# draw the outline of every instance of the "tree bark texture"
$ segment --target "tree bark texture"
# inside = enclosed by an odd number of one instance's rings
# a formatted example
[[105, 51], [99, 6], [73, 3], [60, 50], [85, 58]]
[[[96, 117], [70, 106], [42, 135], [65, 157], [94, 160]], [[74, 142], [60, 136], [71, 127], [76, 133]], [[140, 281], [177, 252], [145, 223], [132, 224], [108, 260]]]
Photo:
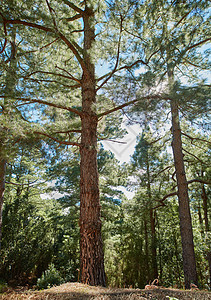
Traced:
[[156, 238], [156, 229], [155, 225], [156, 215], [154, 211], [153, 213], [153, 209], [150, 209], [150, 220], [151, 230], [151, 234], [152, 242], [151, 240], [152, 245], [151, 245], [152, 263], [152, 278], [153, 280], [158, 278], [158, 274], [157, 259], [157, 255]]
[[0, 251], [1, 249], [2, 232], [2, 217], [3, 205], [4, 197], [5, 185], [5, 181], [6, 165], [6, 160], [0, 156]]
[[[205, 231], [208, 237], [210, 236], [208, 235], [210, 230], [208, 214], [208, 196], [206, 192], [206, 190], [204, 184], [202, 184], [202, 191], [203, 207], [204, 215], [205, 227]], [[211, 287], [211, 251], [209, 246], [210, 242], [208, 239], [207, 244], [208, 242], [207, 249], [208, 249], [206, 255], [209, 267], [210, 283], [210, 289]], [[203, 177], [203, 172], [201, 173], [202, 177]]]
[[193, 234], [191, 218], [189, 202], [188, 190], [188, 186], [185, 171], [182, 147], [181, 131], [180, 126], [178, 105], [176, 100], [171, 100], [172, 129], [172, 137], [173, 135], [172, 145], [176, 175], [178, 192], [179, 208], [180, 228], [182, 244], [183, 254], [183, 266], [185, 281], [185, 288], [189, 289], [191, 283], [197, 284], [197, 277], [195, 255], [194, 251]]
[[151, 239], [151, 246], [152, 264], [152, 268], [151, 279], [153, 280], [158, 278], [157, 256], [156, 235], [156, 231], [155, 224], [156, 213], [153, 211], [152, 206], [152, 202], [151, 183], [150, 172], [149, 157], [148, 148], [147, 150], [146, 160], [147, 168], [147, 190], [148, 196], [150, 203], [150, 207], [149, 211], [150, 219]]
[[105, 286], [104, 256], [103, 251], [103, 246], [101, 234], [101, 210], [99, 192], [99, 183], [97, 161], [97, 129], [98, 119], [93, 107], [96, 101], [95, 74], [94, 65], [92, 64], [89, 52], [94, 41], [94, 30], [91, 25], [92, 11], [90, 8], [86, 8], [83, 18], [84, 22], [84, 58], [86, 65], [86, 70], [83, 71], [82, 82], [82, 114], [81, 118], [82, 128], [80, 153], [81, 157], [80, 172], [81, 172], [80, 176], [80, 254], [81, 276], [81, 282], [87, 284]]

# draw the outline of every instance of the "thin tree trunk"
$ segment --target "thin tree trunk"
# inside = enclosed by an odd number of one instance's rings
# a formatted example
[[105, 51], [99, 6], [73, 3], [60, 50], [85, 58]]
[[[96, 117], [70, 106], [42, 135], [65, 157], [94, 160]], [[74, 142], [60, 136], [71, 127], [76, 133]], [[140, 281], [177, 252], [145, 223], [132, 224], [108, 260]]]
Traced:
[[157, 278], [158, 278], [157, 256], [156, 238], [155, 218], [155, 213], [153, 212], [152, 205], [151, 183], [150, 176], [150, 170], [149, 159], [148, 148], [147, 150], [147, 155], [146, 159], [147, 167], [147, 191], [149, 199], [150, 205], [150, 209], [149, 211], [150, 215], [150, 219], [151, 237], [151, 246], [152, 264], [152, 273], [151, 275], [153, 280]]
[[4, 197], [5, 185], [5, 181], [6, 165], [6, 160], [4, 158], [0, 157], [0, 251], [1, 249], [2, 232], [2, 217], [3, 205]]
[[149, 246], [148, 237], [147, 222], [146, 217], [144, 220], [144, 225], [145, 241], [145, 249], [146, 261], [145, 260], [146, 267], [147, 281], [148, 283], [150, 279], [149, 268], [149, 252], [148, 250]]
[[150, 209], [150, 217], [151, 231], [152, 243], [151, 247], [152, 259], [152, 271], [153, 269], [152, 277], [153, 279], [157, 279], [158, 277], [157, 257], [156, 237], [155, 219], [155, 212], [153, 212], [153, 209]]
[[[204, 184], [202, 184], [202, 191], [203, 207], [204, 215], [205, 227], [205, 231], [207, 234], [207, 236], [209, 236], [210, 226], [209, 228], [208, 213], [208, 197], [205, 188]], [[207, 241], [208, 246], [207, 249], [208, 249], [206, 254], [209, 267], [210, 283], [210, 289], [211, 287], [211, 252], [209, 246], [209, 241]], [[202, 171], [202, 175], [203, 177], [203, 173]]]
[[172, 134], [173, 138], [172, 145], [176, 174], [178, 192], [179, 206], [180, 229], [181, 235], [183, 254], [183, 266], [185, 281], [185, 288], [189, 289], [191, 283], [197, 284], [197, 277], [195, 255], [194, 251], [193, 234], [191, 218], [189, 202], [188, 190], [188, 186], [186, 177], [183, 157], [182, 146], [181, 131], [180, 127], [179, 116], [178, 105], [176, 100], [171, 100], [172, 129]]
[[81, 118], [82, 125], [81, 146], [80, 151], [81, 159], [80, 170], [81, 168], [80, 189], [80, 253], [81, 275], [81, 282], [92, 285], [98, 285], [105, 286], [104, 256], [103, 251], [103, 245], [101, 235], [101, 210], [99, 192], [99, 186], [97, 160], [97, 127], [98, 119], [96, 114], [93, 109], [96, 100], [95, 79], [95, 71], [88, 52], [91, 48], [94, 41], [94, 30], [91, 24], [91, 18], [93, 18], [93, 12], [91, 8], [86, 7], [83, 18], [84, 22], [84, 57], [86, 64], [87, 70], [83, 72], [82, 81], [82, 108], [83, 114]]

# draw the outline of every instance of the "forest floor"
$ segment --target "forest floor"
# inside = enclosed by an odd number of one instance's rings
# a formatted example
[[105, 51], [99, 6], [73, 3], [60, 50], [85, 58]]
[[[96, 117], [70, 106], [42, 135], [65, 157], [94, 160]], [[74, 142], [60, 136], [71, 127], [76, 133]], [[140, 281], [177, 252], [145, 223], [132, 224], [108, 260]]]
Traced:
[[193, 290], [182, 290], [169, 288], [165, 288], [159, 287], [155, 289], [142, 290], [140, 289], [114, 289], [98, 287], [94, 287], [78, 283], [66, 283], [59, 286], [53, 287], [49, 289], [40, 291], [34, 290], [26, 290], [23, 288], [9, 289], [2, 294], [0, 294], [0, 300], [23, 300], [27, 299], [34, 300], [74, 300], [78, 299], [81, 300], [142, 300], [148, 299], [155, 300], [180, 300], [178, 299], [187, 300], [211, 300], [211, 292], [205, 291]]

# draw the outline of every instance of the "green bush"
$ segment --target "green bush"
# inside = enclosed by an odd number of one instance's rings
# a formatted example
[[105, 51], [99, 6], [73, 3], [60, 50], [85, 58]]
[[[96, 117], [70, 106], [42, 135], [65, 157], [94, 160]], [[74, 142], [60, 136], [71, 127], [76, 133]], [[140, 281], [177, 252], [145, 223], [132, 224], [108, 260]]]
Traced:
[[37, 287], [40, 289], [44, 289], [52, 287], [52, 286], [62, 284], [64, 282], [62, 277], [61, 277], [59, 273], [55, 267], [54, 264], [50, 264], [49, 268], [42, 274], [41, 279], [40, 277], [37, 281]]
[[7, 289], [7, 283], [2, 280], [0, 280], [0, 293], [4, 293]]

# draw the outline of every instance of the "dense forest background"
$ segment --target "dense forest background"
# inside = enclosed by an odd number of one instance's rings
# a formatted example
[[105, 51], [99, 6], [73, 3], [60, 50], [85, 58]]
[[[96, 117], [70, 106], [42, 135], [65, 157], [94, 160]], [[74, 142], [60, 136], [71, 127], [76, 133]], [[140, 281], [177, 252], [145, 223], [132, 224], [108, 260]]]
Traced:
[[[28, 0], [3, 0], [0, 4], [0, 61], [0, 213], [0, 279], [11, 284], [38, 284], [40, 288], [64, 282], [81, 280], [86, 283], [83, 261], [86, 254], [82, 251], [84, 234], [82, 218], [91, 218], [91, 208], [102, 221], [99, 232], [102, 236], [106, 279], [107, 285], [114, 287], [142, 287], [157, 278], [162, 286], [189, 287], [191, 282], [197, 284], [199, 288], [210, 289], [211, 277], [210, 217], [211, 181], [210, 152], [210, 92], [209, 69], [210, 18], [208, 1], [108, 1]], [[115, 143], [123, 143], [126, 131], [120, 126], [124, 124], [139, 124], [135, 149], [130, 162], [121, 164], [112, 152], [104, 149], [103, 141], [108, 139], [115, 149]], [[99, 181], [100, 202], [89, 202], [92, 181], [97, 185]], [[124, 193], [125, 189], [135, 194], [129, 200]], [[97, 174], [94, 170], [95, 153], [97, 158]], [[95, 244], [102, 240], [96, 232]], [[97, 283], [104, 285], [103, 276]], [[86, 282], [92, 284], [91, 275]], [[194, 273], [192, 278], [188, 277], [190, 272]], [[98, 251], [101, 258], [100, 245]]]

